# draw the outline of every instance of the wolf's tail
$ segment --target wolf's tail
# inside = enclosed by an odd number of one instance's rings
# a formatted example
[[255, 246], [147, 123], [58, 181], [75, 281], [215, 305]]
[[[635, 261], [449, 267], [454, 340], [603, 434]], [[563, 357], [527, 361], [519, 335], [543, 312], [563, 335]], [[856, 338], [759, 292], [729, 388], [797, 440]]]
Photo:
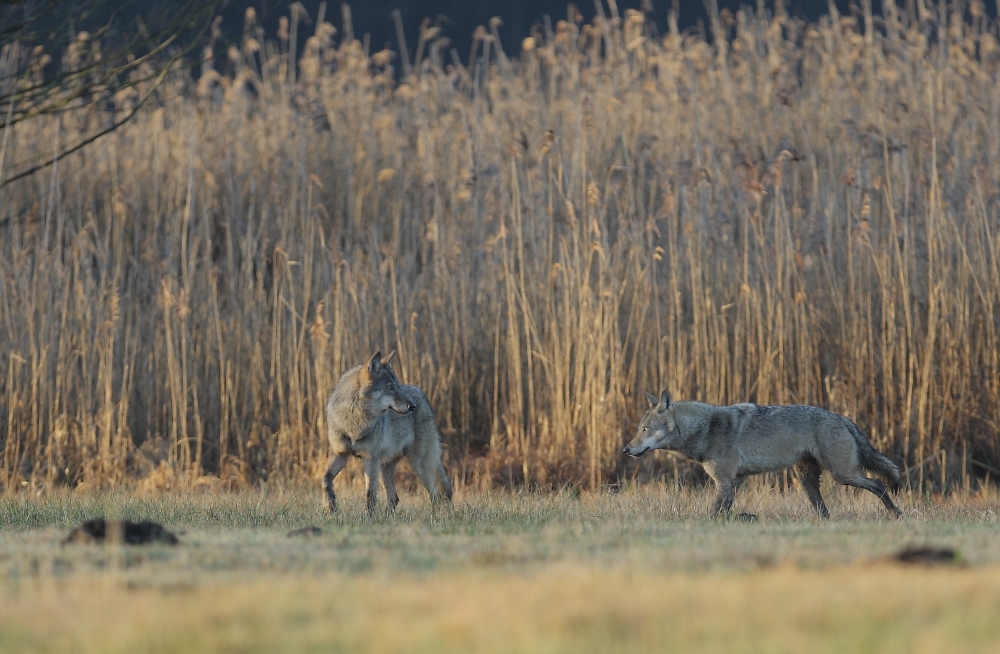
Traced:
[[856, 440], [860, 464], [865, 470], [875, 474], [885, 481], [890, 491], [894, 493], [898, 491], [901, 480], [901, 474], [899, 468], [889, 459], [874, 448], [853, 421], [845, 418], [849, 430]]

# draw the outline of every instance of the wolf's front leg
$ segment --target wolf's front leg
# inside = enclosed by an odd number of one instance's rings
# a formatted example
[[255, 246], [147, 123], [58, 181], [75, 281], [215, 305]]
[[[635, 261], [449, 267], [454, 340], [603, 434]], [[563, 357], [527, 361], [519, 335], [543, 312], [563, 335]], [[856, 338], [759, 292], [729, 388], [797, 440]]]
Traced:
[[728, 516], [731, 510], [732, 505], [734, 502], [737, 484], [735, 480], [721, 480], [716, 480], [718, 492], [711, 511], [713, 516]]
[[395, 460], [382, 464], [382, 482], [386, 491], [388, 507], [390, 511], [395, 511], [398, 504], [399, 500], [394, 481], [395, 469], [398, 460]]
[[367, 481], [367, 493], [366, 497], [367, 503], [367, 508], [369, 515], [373, 514], [377, 505], [378, 489], [380, 466], [379, 460], [374, 456], [369, 456], [364, 461], [364, 469]]
[[328, 469], [323, 478], [322, 484], [327, 496], [331, 513], [337, 512], [336, 499], [333, 487], [333, 480], [346, 465], [347, 457], [345, 454], [341, 453], [332, 456], [328, 465]]

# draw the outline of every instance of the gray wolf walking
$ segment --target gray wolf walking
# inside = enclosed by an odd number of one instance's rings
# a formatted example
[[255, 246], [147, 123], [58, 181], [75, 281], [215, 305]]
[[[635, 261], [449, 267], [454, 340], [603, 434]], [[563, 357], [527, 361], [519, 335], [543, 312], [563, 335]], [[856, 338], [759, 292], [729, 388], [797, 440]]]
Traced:
[[342, 375], [329, 399], [326, 409], [328, 433], [332, 454], [323, 482], [331, 512], [337, 510], [333, 482], [351, 455], [362, 459], [367, 480], [367, 507], [370, 514], [376, 508], [380, 471], [390, 509], [394, 510], [399, 501], [394, 482], [395, 466], [402, 457], [407, 457], [416, 475], [429, 492], [434, 505], [440, 500], [438, 481], [448, 501], [452, 499], [452, 488], [441, 459], [440, 435], [430, 406], [424, 393], [416, 386], [400, 384], [390, 365], [394, 352], [383, 360], [377, 351], [366, 364], [354, 367]]
[[680, 453], [701, 463], [716, 485], [718, 492], [712, 508], [713, 514], [729, 514], [738, 485], [749, 475], [775, 471], [794, 466], [796, 474], [817, 512], [825, 519], [830, 515], [820, 492], [819, 479], [823, 469], [829, 470], [837, 482], [868, 490], [877, 496], [889, 511], [900, 517], [901, 513], [891, 500], [885, 484], [865, 476], [864, 471], [872, 472], [886, 481], [894, 493], [900, 484], [900, 470], [887, 457], [875, 450], [853, 421], [845, 417], [814, 406], [763, 406], [747, 403], [730, 406], [719, 406], [691, 401], [674, 402], [666, 390], [659, 399], [647, 392], [650, 407], [640, 423], [636, 436], [622, 451], [635, 458], [652, 449], [665, 449]]

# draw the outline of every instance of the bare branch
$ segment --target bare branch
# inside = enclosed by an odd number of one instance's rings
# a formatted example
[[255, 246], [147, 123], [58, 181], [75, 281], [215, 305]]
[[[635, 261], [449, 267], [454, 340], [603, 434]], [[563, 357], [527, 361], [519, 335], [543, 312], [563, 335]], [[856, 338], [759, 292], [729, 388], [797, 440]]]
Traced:
[[119, 128], [133, 117], [152, 95], [155, 90], [161, 85], [170, 70], [170, 66], [164, 66], [157, 79], [145, 93], [127, 115], [117, 120], [110, 126], [82, 139], [67, 149], [43, 163], [38, 164], [7, 179], [0, 182], [0, 189], [13, 182], [35, 173], [55, 163], [95, 141], [101, 137]]
[[[209, 18], [222, 0], [189, 0], [169, 14], [159, 13], [150, 30], [140, 16], [136, 18], [134, 30], [100, 57], [86, 55], [72, 62], [74, 67], [0, 96], [0, 107], [6, 106], [0, 117], [6, 143], [7, 129], [21, 122], [46, 115], [57, 115], [86, 108], [113, 98], [121, 91], [155, 79], [136, 104], [109, 126], [79, 140], [53, 157], [33, 157], [12, 163], [13, 170], [29, 166], [0, 182], [0, 188], [39, 171], [86, 146], [130, 121], [160, 86], [177, 63], [201, 45], [210, 24]], [[23, 49], [30, 50], [32, 40], [44, 40], [51, 51], [53, 40], [24, 32], [25, 25], [38, 22], [46, 12], [54, 12], [63, 1], [51, 0], [45, 8], [19, 23], [15, 31]], [[92, 43], [100, 39], [102, 44], [114, 41], [121, 6], [116, 6], [107, 20], [86, 39]], [[27, 61], [24, 69], [14, 56], [13, 73], [3, 77], [0, 82], [29, 73], [38, 60]], [[66, 17], [62, 24], [68, 35], [80, 28], [73, 17]], [[84, 0], [84, 6], [90, 9], [102, 6], [106, 0]], [[20, 4], [23, 0], [0, 0], [0, 5]], [[70, 36], [65, 48], [73, 47], [75, 37]], [[135, 56], [142, 45], [147, 53]], [[170, 57], [159, 59], [171, 49]], [[0, 165], [0, 177], [6, 166]], [[184, 33], [195, 29], [195, 34]], [[151, 65], [151, 70], [142, 69]]]
[[[201, 21], [201, 28], [195, 38], [182, 50], [189, 53], [204, 34], [208, 20], [220, 0], [205, 2], [191, 0], [175, 12], [170, 20], [150, 32], [142, 21], [137, 22], [139, 28], [127, 38], [125, 42], [80, 68], [65, 70], [47, 77], [43, 81], [6, 93], [0, 93], [0, 104], [15, 102], [11, 120], [13, 124], [41, 114], [59, 111], [68, 103], [96, 89], [102, 89], [117, 77], [149, 62], [177, 41], [183, 31], [191, 28]], [[107, 22], [91, 34], [89, 41], [94, 42], [113, 34], [120, 7], [116, 7]], [[0, 76], [0, 81], [9, 81], [20, 74], [16, 67], [14, 72]], [[146, 45], [150, 51], [138, 57], [133, 54], [140, 45]], [[124, 84], [115, 84], [103, 97], [109, 97]], [[32, 42], [32, 35], [19, 34], [17, 38]], [[46, 9], [52, 10], [60, 1], [54, 0]], [[53, 93], [62, 90], [55, 101], [50, 99]], [[92, 0], [98, 7], [103, 0]], [[31, 19], [37, 22], [41, 12]], [[31, 106], [40, 102], [42, 106]]]

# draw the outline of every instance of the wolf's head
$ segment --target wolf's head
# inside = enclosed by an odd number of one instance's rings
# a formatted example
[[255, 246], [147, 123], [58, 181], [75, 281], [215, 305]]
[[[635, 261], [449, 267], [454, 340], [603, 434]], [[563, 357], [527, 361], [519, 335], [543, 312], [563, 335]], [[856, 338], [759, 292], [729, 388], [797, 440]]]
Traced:
[[623, 453], [637, 457], [652, 449], [670, 449], [676, 441], [677, 433], [674, 411], [674, 402], [667, 391], [663, 391], [659, 399], [649, 393], [645, 393], [650, 405], [649, 409], [638, 426], [637, 433], [631, 442], [623, 449]]
[[390, 410], [402, 415], [408, 414], [416, 410], [416, 406], [400, 392], [400, 382], [392, 370], [390, 363], [394, 355], [394, 351], [388, 355], [385, 359], [381, 359], [381, 352], [377, 351], [361, 372], [363, 379], [360, 390], [363, 400], [372, 414], [380, 415]]

